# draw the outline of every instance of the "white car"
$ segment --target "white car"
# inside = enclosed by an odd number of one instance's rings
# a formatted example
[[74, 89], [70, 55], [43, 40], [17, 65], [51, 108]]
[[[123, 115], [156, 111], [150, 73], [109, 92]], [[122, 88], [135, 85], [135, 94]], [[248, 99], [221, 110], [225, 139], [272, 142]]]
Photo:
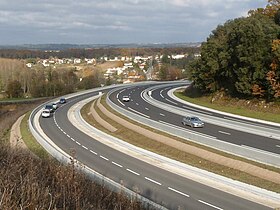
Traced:
[[57, 103], [53, 102], [55, 103], [52, 103], [53, 108], [55, 111], [58, 107]]
[[48, 109], [43, 109], [42, 114], [41, 114], [43, 118], [47, 118], [51, 116], [51, 111]]
[[123, 102], [129, 102], [130, 100], [129, 96], [123, 96], [122, 99]]

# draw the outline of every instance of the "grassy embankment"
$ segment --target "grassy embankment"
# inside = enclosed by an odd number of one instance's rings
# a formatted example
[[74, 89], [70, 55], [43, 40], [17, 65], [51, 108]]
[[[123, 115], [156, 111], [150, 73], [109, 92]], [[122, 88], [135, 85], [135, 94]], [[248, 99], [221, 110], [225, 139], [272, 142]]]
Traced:
[[[113, 134], [97, 123], [92, 116], [87, 114], [91, 111], [90, 110], [91, 103], [89, 103], [81, 110], [83, 118], [95, 127], [111, 135], [124, 140], [134, 145], [159, 154], [185, 163], [209, 171], [240, 181], [250, 184], [276, 192], [280, 193], [280, 185], [267, 180], [262, 179], [246, 173], [208, 161], [199, 157], [179, 150], [148, 138], [133, 131], [116, 122], [109, 118], [100, 111], [95, 104], [95, 108], [100, 117], [118, 129]], [[275, 172], [280, 173], [280, 169], [262, 164], [229, 154], [201, 145], [167, 134], [157, 130], [152, 129], [149, 127], [138, 123], [121, 115], [115, 111], [110, 108], [106, 103], [105, 97], [103, 95], [101, 102], [108, 110], [118, 116], [123, 118], [128, 121], [155, 132], [160, 134], [165, 135], [174, 139], [174, 141], [178, 141], [201, 148], [227, 157], [243, 161]]]
[[273, 113], [269, 106], [270, 105], [266, 105], [261, 107], [257, 104], [251, 105], [253, 104], [248, 101], [243, 103], [239, 103], [237, 102], [242, 100], [229, 100], [221, 101], [223, 100], [218, 100], [213, 103], [211, 103], [211, 97], [191, 97], [187, 96], [182, 92], [178, 91], [174, 93], [177, 97], [188, 102], [198, 105], [225, 112], [243, 116], [258, 119], [269, 121], [273, 122], [280, 123], [280, 116], [279, 118], [280, 111], [274, 109]]

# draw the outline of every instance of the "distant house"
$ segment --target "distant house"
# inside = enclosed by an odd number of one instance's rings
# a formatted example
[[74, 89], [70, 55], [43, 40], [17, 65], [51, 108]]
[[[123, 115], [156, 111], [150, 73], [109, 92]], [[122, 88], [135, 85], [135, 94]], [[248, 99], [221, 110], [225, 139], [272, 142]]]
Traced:
[[28, 63], [25, 65], [29, 68], [33, 67], [32, 66], [32, 63]]

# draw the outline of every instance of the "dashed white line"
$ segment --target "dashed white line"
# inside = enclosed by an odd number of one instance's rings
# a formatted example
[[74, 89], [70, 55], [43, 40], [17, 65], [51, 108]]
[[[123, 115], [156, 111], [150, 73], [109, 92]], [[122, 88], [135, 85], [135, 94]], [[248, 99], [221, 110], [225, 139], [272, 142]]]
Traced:
[[231, 135], [231, 133], [226, 132], [222, 131], [218, 131], [219, 133], [227, 135]]
[[97, 155], [97, 153], [91, 150], [90, 151], [90, 152], [96, 155]]
[[139, 104], [140, 103], [136, 103], [137, 107]]
[[104, 160], [108, 161], [109, 159], [101, 155], [100, 154], [100, 158], [104, 159]]
[[186, 197], [191, 197], [189, 195], [175, 189], [170, 187], [167, 188], [172, 191], [177, 193]]
[[162, 184], [150, 178], [146, 177], [145, 178], [145, 179], [158, 185], [162, 185]]
[[223, 209], [213, 205], [204, 201], [200, 200], [198, 200], [199, 202], [214, 208], [216, 209], [223, 210]]
[[123, 166], [113, 161], [112, 160], [112, 164], [113, 164], [121, 168], [123, 168]]
[[66, 134], [68, 138], [71, 138], [69, 134]]
[[75, 141], [75, 139], [71, 137], [70, 139], [73, 141]]
[[82, 147], [87, 150], [89, 149], [85, 146], [83, 145], [82, 145]]
[[80, 145], [82, 144], [77, 141], [76, 142], [76, 143], [76, 144]]
[[149, 108], [145, 107], [146, 110], [149, 110]]
[[130, 169], [125, 169], [128, 171], [134, 174], [139, 176], [140, 174]]
[[161, 116], [166, 116], [164, 114], [160, 113]]
[[276, 145], [276, 147], [280, 148], [280, 145]]

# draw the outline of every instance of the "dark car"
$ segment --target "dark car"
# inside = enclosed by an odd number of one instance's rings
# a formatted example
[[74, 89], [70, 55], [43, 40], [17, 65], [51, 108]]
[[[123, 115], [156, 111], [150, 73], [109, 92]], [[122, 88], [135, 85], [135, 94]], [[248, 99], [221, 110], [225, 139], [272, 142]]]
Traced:
[[46, 107], [43, 109], [47, 109], [51, 112], [54, 112], [54, 109], [52, 104], [48, 104], [44, 106]]
[[184, 125], [187, 125], [193, 127], [204, 127], [204, 122], [203, 122], [197, 117], [190, 117], [186, 116], [188, 117], [184, 117], [182, 121], [183, 126]]
[[59, 102], [61, 104], [62, 104], [66, 103], [66, 99], [65, 98], [61, 98]]

